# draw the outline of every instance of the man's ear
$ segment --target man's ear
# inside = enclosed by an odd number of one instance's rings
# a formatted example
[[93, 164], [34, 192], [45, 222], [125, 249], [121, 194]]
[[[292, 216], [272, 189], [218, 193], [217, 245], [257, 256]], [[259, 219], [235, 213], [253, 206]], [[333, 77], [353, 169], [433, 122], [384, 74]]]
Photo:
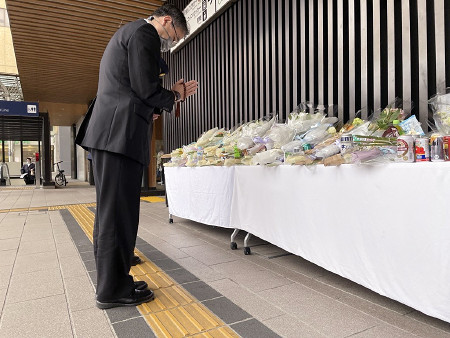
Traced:
[[173, 21], [171, 17], [172, 16], [165, 15], [167, 16], [164, 16], [162, 21], [163, 25], [165, 23], [169, 23], [169, 24]]

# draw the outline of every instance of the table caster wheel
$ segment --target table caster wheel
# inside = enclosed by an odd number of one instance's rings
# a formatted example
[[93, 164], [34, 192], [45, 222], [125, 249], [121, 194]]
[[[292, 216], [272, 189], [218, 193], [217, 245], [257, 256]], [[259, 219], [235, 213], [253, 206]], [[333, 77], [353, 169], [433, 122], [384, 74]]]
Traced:
[[170, 225], [171, 224], [173, 223], [173, 219], [171, 217], [169, 220]]
[[231, 250], [235, 250], [239, 247], [237, 247], [237, 243], [235, 242], [231, 242], [230, 246]]
[[250, 255], [251, 253], [250, 247], [244, 247], [244, 254], [246, 255]]

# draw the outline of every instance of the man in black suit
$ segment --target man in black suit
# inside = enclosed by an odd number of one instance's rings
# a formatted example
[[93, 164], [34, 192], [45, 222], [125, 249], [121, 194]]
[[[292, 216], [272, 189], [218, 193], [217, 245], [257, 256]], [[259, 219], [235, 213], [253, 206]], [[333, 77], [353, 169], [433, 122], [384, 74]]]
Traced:
[[29, 157], [26, 162], [21, 169], [21, 174], [25, 176], [23, 176], [25, 182], [27, 185], [32, 184], [34, 184], [35, 180], [35, 176], [34, 172], [35, 168], [35, 164], [31, 162], [31, 158]]
[[148, 290], [146, 282], [135, 282], [129, 274], [137, 233], [139, 218], [140, 192], [143, 168], [149, 164], [149, 126], [152, 122], [154, 110], [171, 111], [175, 103], [183, 100], [197, 91], [197, 82], [180, 80], [169, 90], [162, 88], [159, 80], [160, 68], [160, 52], [168, 50], [189, 32], [186, 21], [182, 12], [173, 5], [165, 4], [154, 12], [153, 16], [147, 19], [142, 19], [126, 24], [115, 33], [107, 46], [101, 61], [97, 97], [85, 118], [77, 136], [77, 143], [91, 152], [96, 186], [97, 202], [94, 230], [94, 252], [97, 268], [97, 307], [104, 309], [119, 306], [135, 306], [154, 299], [153, 292]]

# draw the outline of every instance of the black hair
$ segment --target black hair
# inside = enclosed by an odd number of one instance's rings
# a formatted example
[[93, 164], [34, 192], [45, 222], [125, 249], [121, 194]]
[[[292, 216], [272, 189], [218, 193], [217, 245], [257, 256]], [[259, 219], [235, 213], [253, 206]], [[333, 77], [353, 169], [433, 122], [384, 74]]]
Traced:
[[31, 161], [32, 159], [29, 157], [26, 158], [26, 159]]
[[189, 30], [186, 19], [183, 13], [179, 8], [172, 4], [168, 4], [166, 3], [157, 9], [153, 14], [153, 16], [160, 17], [166, 16], [170, 16], [172, 18], [174, 25], [180, 28], [184, 31], [185, 35], [189, 34]]

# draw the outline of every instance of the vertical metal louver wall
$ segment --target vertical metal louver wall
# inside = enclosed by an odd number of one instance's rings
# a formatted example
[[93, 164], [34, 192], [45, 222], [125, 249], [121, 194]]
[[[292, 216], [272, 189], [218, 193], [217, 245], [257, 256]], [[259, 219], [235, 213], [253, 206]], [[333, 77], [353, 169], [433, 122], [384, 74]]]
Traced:
[[[450, 19], [450, 1], [438, 0], [299, 0], [295, 1], [269, 0], [239, 0], [176, 54], [164, 55], [171, 69], [165, 83], [172, 83], [180, 78], [198, 80], [200, 84], [199, 94], [182, 105], [181, 118], [175, 118], [174, 114], [165, 115], [165, 144], [168, 151], [193, 141], [203, 132], [215, 126], [226, 128], [276, 112], [282, 121], [300, 102], [309, 101], [319, 104], [338, 104], [338, 116], [344, 123], [363, 107], [372, 112], [384, 107], [398, 97], [412, 100], [413, 108], [407, 107], [426, 126], [429, 117], [427, 103], [428, 98], [450, 85]], [[188, 4], [188, 0], [173, 0], [182, 9]]]

